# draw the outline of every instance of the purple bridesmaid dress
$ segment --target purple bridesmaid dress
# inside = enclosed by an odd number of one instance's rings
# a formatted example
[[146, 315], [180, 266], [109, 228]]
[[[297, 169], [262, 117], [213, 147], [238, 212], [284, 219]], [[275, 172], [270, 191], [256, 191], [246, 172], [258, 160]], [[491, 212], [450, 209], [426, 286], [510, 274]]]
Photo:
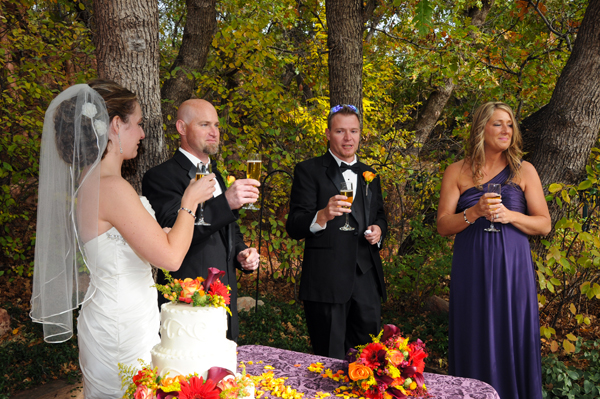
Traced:
[[[538, 305], [534, 269], [527, 235], [510, 224], [494, 223], [499, 232], [484, 232], [491, 222], [482, 217], [456, 235], [451, 278], [449, 340], [449, 371], [451, 375], [478, 379], [488, 383], [496, 389], [502, 399], [542, 399], [541, 361]], [[508, 166], [488, 183], [502, 184], [502, 203], [508, 209], [525, 214], [527, 209], [524, 193], [518, 185], [506, 182], [510, 173]], [[457, 213], [474, 206], [487, 188], [487, 182], [481, 191], [474, 187], [467, 190], [460, 196], [457, 206]]]

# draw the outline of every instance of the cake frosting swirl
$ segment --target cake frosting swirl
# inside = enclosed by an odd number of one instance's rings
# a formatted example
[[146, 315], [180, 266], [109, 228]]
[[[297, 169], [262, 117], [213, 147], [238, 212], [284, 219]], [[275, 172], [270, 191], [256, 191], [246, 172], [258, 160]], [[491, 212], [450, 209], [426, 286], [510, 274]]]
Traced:
[[206, 379], [208, 370], [212, 367], [222, 367], [235, 373], [237, 368], [236, 343], [226, 338], [227, 326], [226, 310], [222, 307], [194, 307], [188, 304], [180, 303], [166, 303], [161, 306], [161, 343], [155, 346], [151, 351], [153, 366], [158, 368], [158, 374], [164, 377], [167, 373], [172, 377], [178, 375], [187, 375], [196, 373]]

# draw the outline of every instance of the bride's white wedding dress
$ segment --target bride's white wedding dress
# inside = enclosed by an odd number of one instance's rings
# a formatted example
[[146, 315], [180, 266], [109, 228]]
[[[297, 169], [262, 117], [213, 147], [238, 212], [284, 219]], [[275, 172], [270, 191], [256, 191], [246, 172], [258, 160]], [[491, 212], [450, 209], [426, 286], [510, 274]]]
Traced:
[[[154, 283], [150, 264], [134, 252], [114, 227], [93, 240], [98, 240], [98, 254], [96, 272], [91, 276], [90, 287], [88, 293], [91, 297], [82, 307], [78, 321], [78, 337], [80, 364], [84, 379], [84, 395], [86, 399], [99, 398], [121, 398], [124, 392], [121, 388], [121, 381], [118, 374], [118, 364], [140, 366], [137, 360], [142, 359], [149, 365], [151, 361], [150, 349], [161, 341], [158, 334], [160, 323], [156, 289], [151, 287]], [[145, 197], [140, 197], [144, 207], [154, 216], [154, 212]]]

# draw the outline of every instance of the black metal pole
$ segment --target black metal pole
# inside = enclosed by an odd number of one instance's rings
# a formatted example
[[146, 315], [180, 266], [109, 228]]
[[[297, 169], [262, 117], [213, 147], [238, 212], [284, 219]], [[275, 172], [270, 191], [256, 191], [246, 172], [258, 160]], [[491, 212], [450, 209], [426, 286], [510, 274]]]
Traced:
[[258, 220], [259, 228], [258, 246], [259, 262], [259, 266], [257, 269], [256, 285], [255, 300], [255, 314], [258, 310], [259, 280], [260, 282], [260, 256], [261, 252], [262, 230], [262, 221], [264, 205], [265, 197], [265, 189], [267, 180], [273, 175], [277, 173], [283, 173], [290, 177], [293, 181], [293, 177], [288, 171], [282, 170], [276, 170], [271, 172], [265, 177], [261, 183], [261, 201], [259, 213], [259, 222]]

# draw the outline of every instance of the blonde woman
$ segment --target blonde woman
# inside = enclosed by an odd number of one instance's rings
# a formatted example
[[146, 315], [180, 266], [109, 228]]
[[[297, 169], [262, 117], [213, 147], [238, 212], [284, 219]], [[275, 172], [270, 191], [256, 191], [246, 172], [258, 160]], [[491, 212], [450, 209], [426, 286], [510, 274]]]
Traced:
[[[449, 370], [452, 375], [479, 379], [492, 385], [503, 399], [542, 399], [542, 394], [539, 322], [535, 275], [528, 239], [528, 235], [546, 235], [551, 230], [551, 220], [538, 174], [532, 164], [521, 160], [521, 136], [511, 108], [501, 102], [490, 102], [480, 106], [475, 112], [465, 158], [446, 168], [442, 182], [437, 222], [438, 232], [446, 236], [456, 234], [451, 279], [449, 342]], [[501, 184], [501, 199], [486, 191], [490, 184]], [[488, 231], [492, 221], [499, 232]]]

